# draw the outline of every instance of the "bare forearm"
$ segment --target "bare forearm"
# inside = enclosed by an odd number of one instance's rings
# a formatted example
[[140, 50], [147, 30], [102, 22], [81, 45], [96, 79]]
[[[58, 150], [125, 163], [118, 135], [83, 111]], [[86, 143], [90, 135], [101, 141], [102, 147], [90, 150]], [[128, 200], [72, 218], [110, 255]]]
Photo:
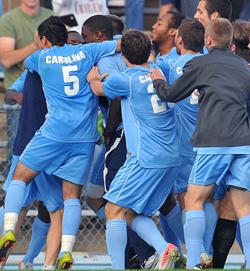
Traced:
[[175, 7], [175, 5], [171, 3], [167, 4], [163, 4], [160, 8], [159, 15], [159, 17], [168, 12], [174, 9]]
[[90, 83], [90, 86], [95, 95], [100, 96], [105, 96], [104, 92], [103, 91], [103, 83], [101, 81], [97, 80], [93, 79], [95, 80], [92, 80], [88, 83]]
[[20, 62], [21, 62], [28, 56], [37, 50], [37, 47], [35, 43], [33, 42], [28, 45], [22, 48], [8, 51], [5, 51], [1, 53], [1, 62], [5, 68], [9, 68], [14, 65]]

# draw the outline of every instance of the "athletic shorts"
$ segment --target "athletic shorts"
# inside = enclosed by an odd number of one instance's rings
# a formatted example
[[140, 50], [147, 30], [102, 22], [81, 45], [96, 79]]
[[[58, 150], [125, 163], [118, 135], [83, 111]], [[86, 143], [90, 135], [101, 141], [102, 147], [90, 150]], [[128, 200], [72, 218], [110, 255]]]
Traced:
[[224, 179], [215, 187], [214, 196], [214, 200], [222, 200], [224, 197], [227, 191], [228, 187], [226, 184], [225, 179]]
[[89, 175], [88, 182], [86, 187], [86, 191], [85, 195], [92, 198], [96, 199], [98, 198], [102, 198], [102, 197], [104, 193], [104, 182], [103, 178], [104, 164], [104, 160], [106, 149], [104, 145], [100, 145], [96, 144], [95, 149], [94, 156], [91, 167]]
[[250, 191], [250, 155], [242, 154], [237, 155], [235, 154], [213, 154], [209, 155], [205, 154], [197, 154], [191, 173], [189, 180], [189, 184], [206, 186], [208, 185], [215, 184], [219, 185], [220, 182], [224, 179], [226, 186], [233, 186], [245, 189]]
[[181, 163], [178, 169], [178, 174], [177, 179], [175, 183], [175, 193], [183, 193], [187, 191], [188, 182], [191, 171], [195, 160], [195, 157], [192, 157], [180, 156], [180, 163]]
[[126, 142], [124, 131], [125, 130], [121, 129], [117, 131], [116, 131], [115, 135], [114, 135], [107, 151], [105, 155], [104, 180], [104, 185], [106, 193], [109, 189], [111, 183], [115, 177], [115, 176], [119, 170], [124, 164], [126, 160], [127, 153]]
[[[36, 176], [32, 182], [27, 185], [26, 193], [25, 198], [23, 203], [23, 207], [27, 207], [34, 201], [39, 200], [43, 202], [49, 212], [55, 211], [59, 209], [63, 209], [63, 205], [62, 184], [61, 179], [57, 177], [52, 175], [48, 175], [42, 171], [40, 174]], [[19, 161], [19, 156], [13, 156], [11, 168], [6, 180], [3, 185], [3, 188], [6, 192], [13, 178], [14, 173], [17, 165]]]
[[43, 136], [41, 132], [38, 131], [27, 146], [20, 157], [20, 161], [27, 167], [37, 172], [43, 171], [50, 175], [54, 175], [78, 185], [82, 185], [86, 183], [92, 160], [95, 146], [95, 142], [79, 143], [75, 143], [61, 142], [55, 141]]
[[178, 170], [178, 167], [163, 168], [144, 168], [140, 166], [135, 156], [130, 156], [119, 170], [111, 184], [108, 192], [104, 195], [104, 199], [117, 205], [124, 208], [133, 209], [136, 213], [151, 216], [157, 212], [163, 204], [170, 193], [175, 182]]

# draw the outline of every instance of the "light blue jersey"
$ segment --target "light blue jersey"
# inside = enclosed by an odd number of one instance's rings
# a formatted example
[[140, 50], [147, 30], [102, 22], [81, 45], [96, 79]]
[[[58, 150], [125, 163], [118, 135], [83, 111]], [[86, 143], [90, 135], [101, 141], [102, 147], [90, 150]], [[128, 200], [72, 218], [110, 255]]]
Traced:
[[159, 66], [163, 73], [167, 81], [169, 82], [169, 75], [170, 69], [175, 62], [180, 56], [177, 52], [175, 46], [168, 54], [162, 55], [158, 54], [156, 58], [156, 62], [157, 66]]
[[72, 45], [56, 46], [35, 52], [25, 60], [25, 64], [26, 68], [36, 71], [40, 74], [42, 81], [48, 109], [45, 122], [41, 129], [42, 134], [46, 137], [56, 141], [65, 142], [94, 142], [98, 140], [97, 123], [98, 102], [97, 98], [92, 92], [86, 79], [88, 73], [93, 66], [104, 56], [114, 54], [117, 46], [117, 41], [108, 41], [110, 42], [97, 43], [82, 45]]
[[174, 113], [173, 109], [170, 109], [165, 101], [159, 99], [153, 86], [152, 81], [148, 75], [149, 71], [157, 66], [151, 63], [148, 68], [140, 66], [136, 66], [129, 68], [123, 73], [109, 77], [104, 83], [103, 88], [105, 93], [109, 98], [113, 99], [117, 97], [122, 97], [122, 114], [128, 152], [135, 156], [141, 167], [148, 168], [164, 168], [176, 166], [179, 164], [178, 159], [176, 133], [174, 118]]
[[[197, 154], [193, 150], [192, 146], [189, 142], [194, 131], [198, 114], [199, 109], [198, 102], [198, 96], [192, 94], [191, 96], [175, 104], [174, 108], [177, 133], [178, 138], [179, 142], [179, 150], [181, 155], [184, 156], [194, 157]], [[169, 84], [172, 85], [183, 73], [183, 68], [187, 62], [193, 58], [202, 55], [200, 54], [186, 54], [180, 56], [176, 62], [174, 63], [170, 69], [169, 78]]]
[[10, 89], [16, 91], [14, 92], [19, 92], [19, 93], [23, 92], [23, 88], [27, 72], [27, 70], [23, 71], [22, 73], [16, 80], [9, 88]]
[[[126, 65], [122, 56], [120, 53], [117, 53], [117, 54], [109, 56], [104, 57], [101, 59], [100, 60], [97, 65], [101, 74], [106, 73], [110, 74], [108, 75], [111, 76], [112, 76], [119, 73], [124, 71], [127, 69], [127, 65]], [[121, 122], [120, 124], [117, 128], [117, 130], [121, 129], [123, 126]]]

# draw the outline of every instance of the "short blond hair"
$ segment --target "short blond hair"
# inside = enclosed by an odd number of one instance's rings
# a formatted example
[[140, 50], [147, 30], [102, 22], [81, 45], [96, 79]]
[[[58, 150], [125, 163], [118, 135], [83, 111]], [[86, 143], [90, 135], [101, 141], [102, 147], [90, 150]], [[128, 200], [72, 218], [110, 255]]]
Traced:
[[232, 25], [228, 19], [222, 18], [216, 18], [218, 19], [211, 20], [208, 25], [206, 29], [205, 35], [210, 37], [215, 43], [217, 46], [222, 47], [229, 47], [232, 42], [233, 38], [233, 29]]

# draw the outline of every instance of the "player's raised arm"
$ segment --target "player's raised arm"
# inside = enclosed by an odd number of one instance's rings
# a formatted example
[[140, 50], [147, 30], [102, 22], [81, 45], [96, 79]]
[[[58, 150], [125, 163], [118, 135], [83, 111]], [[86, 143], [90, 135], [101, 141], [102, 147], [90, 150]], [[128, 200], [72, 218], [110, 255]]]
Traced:
[[105, 73], [101, 75], [99, 73], [98, 67], [95, 67], [95, 65], [89, 73], [87, 77], [87, 79], [89, 83], [91, 88], [95, 95], [100, 96], [105, 96], [105, 94], [103, 90], [103, 84], [102, 82], [104, 78], [108, 76], [108, 73]]
[[153, 81], [154, 89], [155, 87], [158, 97], [159, 97], [170, 102], [174, 102], [175, 103], [186, 98], [187, 97], [192, 94], [193, 91], [202, 87], [202, 85], [200, 82], [199, 77], [200, 69], [199, 65], [192, 63], [197, 60], [195, 60], [194, 58], [193, 60], [188, 62], [185, 66], [183, 75], [171, 86], [169, 86], [167, 82], [163, 79], [162, 75], [159, 70], [151, 70], [149, 74], [149, 75]]

